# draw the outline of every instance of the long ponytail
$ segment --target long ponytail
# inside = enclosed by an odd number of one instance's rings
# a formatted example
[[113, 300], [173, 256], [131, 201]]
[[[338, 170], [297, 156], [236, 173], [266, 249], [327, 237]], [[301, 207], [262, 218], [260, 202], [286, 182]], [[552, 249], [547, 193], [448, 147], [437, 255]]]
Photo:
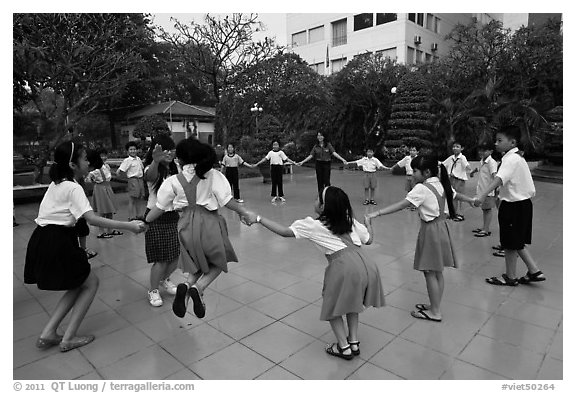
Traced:
[[456, 214], [453, 201], [453, 190], [450, 181], [448, 173], [445, 167], [442, 163], [439, 163], [440, 173], [440, 181], [444, 189], [447, 205], [448, 203], [449, 217], [454, 218]]
[[444, 189], [445, 198], [448, 205], [449, 215], [450, 218], [455, 218], [455, 212], [453, 198], [454, 196], [453, 191], [447, 171], [443, 164], [438, 161], [437, 157], [429, 155], [422, 155], [414, 158], [411, 162], [411, 166], [413, 169], [417, 169], [421, 171], [429, 170], [432, 177], [439, 177], [441, 183]]

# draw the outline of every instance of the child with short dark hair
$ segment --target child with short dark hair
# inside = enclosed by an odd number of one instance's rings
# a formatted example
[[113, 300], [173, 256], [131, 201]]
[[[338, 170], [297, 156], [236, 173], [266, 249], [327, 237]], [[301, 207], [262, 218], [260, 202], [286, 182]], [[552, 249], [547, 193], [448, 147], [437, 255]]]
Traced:
[[381, 169], [390, 169], [382, 164], [374, 155], [374, 150], [371, 148], [366, 148], [366, 156], [358, 160], [347, 162], [347, 164], [354, 164], [362, 167], [364, 174], [364, 187], [365, 199], [362, 205], [368, 205], [370, 204], [375, 205], [377, 204], [374, 199], [375, 191], [377, 184], [376, 170]]
[[241, 203], [245, 202], [240, 198], [239, 181], [239, 167], [243, 165], [250, 168], [253, 166], [244, 161], [241, 156], [235, 153], [235, 148], [233, 144], [229, 143], [227, 147], [227, 152], [223, 157], [221, 163], [225, 170], [225, 175], [229, 182], [233, 190], [234, 198], [237, 202]]
[[257, 166], [267, 160], [270, 161], [270, 170], [272, 187], [271, 194], [271, 202], [274, 203], [278, 201], [282, 202], [286, 202], [283, 190], [283, 173], [284, 163], [288, 162], [296, 166], [296, 163], [286, 156], [286, 155], [280, 148], [280, 142], [276, 139], [272, 144], [272, 148], [265, 157], [252, 166]]
[[[53, 291], [65, 291], [36, 342], [36, 347], [43, 349], [59, 346], [61, 352], [66, 352], [88, 344], [94, 340], [94, 335], [77, 336], [78, 329], [94, 299], [99, 283], [97, 275], [92, 271], [86, 252], [79, 246], [75, 224], [82, 216], [91, 225], [124, 229], [137, 233], [146, 230], [143, 222], [121, 222], [96, 216], [81, 186], [73, 180], [81, 178], [88, 173], [88, 165], [85, 148], [73, 142], [64, 142], [54, 149], [54, 163], [51, 167], [49, 174], [52, 181], [42, 200], [36, 220], [37, 226], [32, 234], [27, 247], [24, 271], [24, 283], [29, 284], [36, 284], [39, 289]], [[69, 312], [70, 318], [63, 336], [56, 331]]]
[[[332, 186], [323, 189], [322, 204], [319, 196], [314, 205], [315, 212], [319, 215], [316, 219], [309, 217], [295, 221], [288, 227], [251, 212], [243, 218], [248, 225], [259, 223], [269, 230], [283, 237], [294, 237], [298, 239], [308, 239], [323, 251], [329, 263], [325, 271], [322, 295], [323, 299], [320, 316], [321, 320], [329, 321], [337, 342], [327, 345], [326, 352], [330, 355], [349, 360], [360, 354], [358, 335], [359, 314], [369, 307], [383, 307], [385, 303], [381, 280], [377, 265], [361, 251], [360, 244], [371, 244], [372, 236], [365, 226], [355, 220], [348, 196], [342, 189]], [[347, 334], [344, 322], [343, 316], [346, 316]]]
[[[479, 177], [477, 185], [476, 195], [481, 195], [493, 180], [498, 168], [497, 162], [493, 159], [491, 155], [493, 151], [493, 144], [489, 143], [485, 143], [478, 147], [478, 153], [481, 159], [479, 168], [475, 168], [470, 174], [470, 177], [474, 177], [474, 173], [479, 173]], [[492, 209], [496, 207], [496, 201], [495, 190], [489, 193], [481, 207], [483, 214], [483, 224], [482, 228], [474, 229], [475, 237], [485, 237], [491, 235], [490, 226], [492, 218]]]
[[126, 176], [128, 180], [128, 215], [130, 219], [143, 216], [144, 212], [146, 192], [143, 178], [144, 172], [143, 173], [144, 168], [141, 159], [137, 156], [138, 148], [138, 144], [134, 141], [129, 141], [125, 146], [129, 156], [124, 159], [117, 171], [118, 176]]
[[380, 216], [400, 211], [410, 205], [418, 207], [418, 213], [421, 218], [421, 225], [417, 240], [414, 261], [414, 269], [422, 271], [425, 277], [430, 304], [415, 304], [416, 310], [410, 313], [414, 318], [437, 322], [442, 322], [440, 307], [444, 289], [443, 267], [457, 267], [458, 263], [452, 237], [445, 214], [447, 210], [450, 216], [455, 216], [453, 199], [462, 200], [473, 203], [473, 199], [458, 193], [454, 194], [445, 168], [442, 164], [438, 164], [437, 158], [432, 156], [418, 156], [411, 161], [411, 165], [414, 171], [413, 177], [416, 184], [404, 199], [381, 210], [366, 215], [367, 228], [371, 231], [371, 219]]
[[[535, 186], [528, 165], [518, 149], [521, 138], [521, 132], [518, 126], [513, 125], [503, 127], [497, 130], [495, 148], [503, 154], [501, 164], [494, 179], [490, 184], [475, 200], [475, 206], [482, 205], [489, 193], [500, 187], [498, 197], [500, 201], [498, 216], [500, 231], [500, 242], [505, 254], [506, 272], [500, 277], [485, 278], [487, 283], [494, 285], [516, 286], [518, 283], [525, 284], [546, 280], [544, 276], [529, 252], [526, 248], [527, 243], [531, 245], [533, 207], [531, 198], [535, 196]], [[517, 278], [516, 265], [518, 255], [529, 269], [525, 276]]]
[[[465, 189], [465, 183], [468, 179], [468, 172], [470, 172], [471, 168], [464, 154], [462, 154], [463, 147], [460, 142], [455, 141], [452, 145], [453, 155], [447, 158], [443, 163], [449, 175], [451, 185], [455, 189], [457, 193], [464, 193]], [[464, 216], [460, 214], [460, 202], [457, 201], [454, 206], [455, 208], [455, 215], [453, 221], [464, 221]]]
[[[417, 156], [419, 152], [418, 147], [414, 146], [409, 146], [409, 155], [406, 156], [399, 161], [390, 168], [392, 170], [396, 167], [404, 167], [406, 172], [405, 189], [406, 192], [410, 192], [414, 186], [413, 177], [413, 170], [410, 164], [412, 160]], [[417, 209], [413, 206], [409, 206], [407, 209], [413, 211]]]

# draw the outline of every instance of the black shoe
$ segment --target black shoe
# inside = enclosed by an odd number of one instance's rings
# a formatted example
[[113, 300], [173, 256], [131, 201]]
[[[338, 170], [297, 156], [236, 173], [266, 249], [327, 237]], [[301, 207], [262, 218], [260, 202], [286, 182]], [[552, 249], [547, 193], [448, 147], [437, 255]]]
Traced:
[[370, 204], [374, 205], [378, 205], [377, 204], [374, 200], [370, 200]]
[[206, 308], [198, 289], [197, 290], [196, 286], [191, 286], [188, 291], [189, 295], [193, 301], [194, 305], [193, 308], [194, 314], [199, 318], [203, 318], [205, 315]]
[[178, 284], [175, 297], [173, 303], [172, 308], [175, 315], [181, 318], [185, 317], [187, 305], [186, 298], [187, 298], [188, 286], [183, 283]]

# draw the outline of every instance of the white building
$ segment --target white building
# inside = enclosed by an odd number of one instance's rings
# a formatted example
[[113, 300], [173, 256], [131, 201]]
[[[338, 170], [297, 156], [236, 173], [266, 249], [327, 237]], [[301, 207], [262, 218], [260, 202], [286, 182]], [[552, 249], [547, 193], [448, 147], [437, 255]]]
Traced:
[[287, 14], [286, 24], [288, 45], [292, 51], [298, 54], [320, 74], [327, 75], [339, 71], [355, 56], [367, 52], [378, 53], [396, 60], [400, 63], [410, 64], [434, 61], [449, 52], [450, 43], [443, 38], [459, 23], [466, 25], [476, 18], [483, 24], [495, 19], [503, 22], [504, 27], [515, 30], [522, 25], [528, 26], [562, 14], [501, 14], [473, 13], [468, 14], [448, 13], [364, 13], [357, 14], [331, 13], [314, 14], [299, 13], [297, 14]]

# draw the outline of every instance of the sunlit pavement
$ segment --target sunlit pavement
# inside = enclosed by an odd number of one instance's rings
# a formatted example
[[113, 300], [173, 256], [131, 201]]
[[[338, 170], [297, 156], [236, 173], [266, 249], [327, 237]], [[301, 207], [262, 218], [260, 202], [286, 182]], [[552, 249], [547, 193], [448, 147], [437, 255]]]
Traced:
[[[37, 290], [36, 286], [22, 284], [27, 241], [34, 227], [39, 203], [16, 206], [16, 221], [21, 224], [13, 229], [13, 379], [314, 379], [562, 379], [563, 349], [562, 185], [536, 182], [537, 195], [534, 199], [533, 245], [529, 249], [547, 278], [545, 282], [515, 287], [496, 287], [485, 283], [484, 278], [504, 273], [504, 259], [493, 256], [491, 247], [498, 244], [498, 227], [495, 213], [490, 237], [474, 238], [472, 230], [481, 226], [482, 212], [467, 205], [462, 209], [467, 220], [453, 224], [461, 268], [445, 270], [446, 286], [442, 305], [443, 323], [416, 320], [409, 315], [415, 304], [428, 302], [423, 275], [411, 269], [419, 220], [416, 213], [406, 210], [375, 220], [375, 243], [364, 248], [378, 263], [386, 295], [387, 307], [366, 310], [360, 317], [361, 355], [350, 362], [329, 356], [323, 351], [326, 344], [335, 341], [328, 323], [319, 320], [323, 274], [327, 261], [310, 242], [278, 237], [257, 224], [251, 227], [241, 224], [236, 214], [224, 208], [231, 239], [241, 262], [229, 265], [230, 273], [221, 275], [205, 293], [206, 317], [198, 320], [190, 307], [184, 319], [177, 318], [171, 311], [172, 296], [163, 293], [164, 306], [152, 308], [147, 301], [149, 270], [144, 251], [144, 236], [129, 233], [109, 239], [96, 239], [97, 229], [92, 226], [88, 246], [100, 254], [90, 262], [100, 279], [99, 291], [78, 333], [97, 335], [93, 344], [62, 354], [57, 347], [39, 351], [34, 343], [62, 293]], [[284, 175], [286, 204], [270, 204], [270, 184], [263, 184], [260, 178], [240, 179], [241, 194], [247, 208], [287, 225], [312, 213], [316, 187], [314, 169], [297, 168], [294, 175]], [[377, 206], [363, 207], [362, 172], [332, 170], [332, 183], [343, 188], [349, 194], [357, 217], [403, 198], [404, 177], [378, 172]], [[127, 194], [118, 194], [121, 210], [115, 217], [126, 220]], [[466, 192], [473, 196], [477, 181], [467, 181]], [[171, 278], [175, 283], [185, 280], [178, 269]], [[518, 262], [518, 274], [526, 272], [523, 263]]]

